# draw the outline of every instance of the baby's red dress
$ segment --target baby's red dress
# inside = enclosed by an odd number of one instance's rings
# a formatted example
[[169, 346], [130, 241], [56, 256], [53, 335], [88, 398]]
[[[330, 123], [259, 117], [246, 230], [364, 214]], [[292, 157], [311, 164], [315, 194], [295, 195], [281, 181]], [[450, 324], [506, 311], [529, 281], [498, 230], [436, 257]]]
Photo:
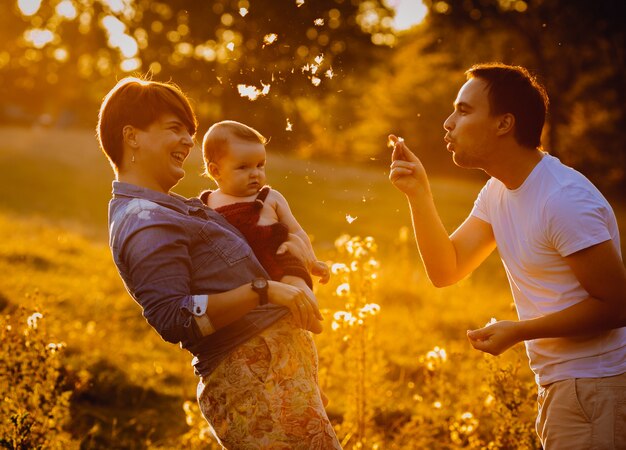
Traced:
[[[279, 246], [288, 239], [289, 230], [285, 224], [278, 222], [267, 225], [258, 225], [261, 210], [270, 191], [271, 187], [265, 186], [259, 192], [254, 201], [229, 204], [215, 209], [243, 234], [260, 263], [264, 267], [271, 279], [279, 281], [284, 275], [292, 275], [304, 279], [308, 286], [312, 288], [312, 282], [308, 271], [302, 261], [288, 253], [280, 255], [276, 255]], [[208, 196], [213, 192], [209, 190], [200, 193], [200, 199], [208, 205]]]

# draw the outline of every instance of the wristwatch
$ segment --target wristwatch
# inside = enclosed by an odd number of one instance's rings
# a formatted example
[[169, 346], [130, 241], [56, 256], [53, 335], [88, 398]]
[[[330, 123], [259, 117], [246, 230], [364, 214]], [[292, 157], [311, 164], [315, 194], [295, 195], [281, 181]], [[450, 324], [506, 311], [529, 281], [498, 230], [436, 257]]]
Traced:
[[269, 286], [268, 281], [264, 278], [256, 278], [252, 280], [251, 285], [252, 290], [258, 293], [259, 297], [259, 304], [260, 306], [268, 304], [268, 290]]

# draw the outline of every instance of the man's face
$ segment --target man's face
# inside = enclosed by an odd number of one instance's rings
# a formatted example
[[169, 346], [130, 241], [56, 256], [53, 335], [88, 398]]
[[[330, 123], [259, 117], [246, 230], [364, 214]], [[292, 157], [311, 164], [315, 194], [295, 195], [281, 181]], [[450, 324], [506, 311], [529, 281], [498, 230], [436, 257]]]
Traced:
[[498, 120], [496, 116], [491, 115], [486, 82], [479, 78], [471, 78], [461, 88], [454, 103], [454, 112], [444, 121], [444, 128], [447, 132], [444, 139], [447, 144], [447, 148], [453, 155], [453, 159], [456, 165], [466, 168], [485, 168], [485, 164], [489, 162], [489, 158], [493, 149]]

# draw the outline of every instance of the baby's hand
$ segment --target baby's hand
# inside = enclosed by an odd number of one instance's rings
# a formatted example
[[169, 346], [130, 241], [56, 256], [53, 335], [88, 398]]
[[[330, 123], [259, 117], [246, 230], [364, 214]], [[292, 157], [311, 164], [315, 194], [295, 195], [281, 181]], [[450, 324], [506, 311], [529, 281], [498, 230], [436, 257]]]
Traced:
[[321, 261], [316, 261], [311, 268], [311, 273], [316, 276], [320, 277], [320, 283], [325, 284], [330, 280], [330, 270], [328, 266], [325, 262]]

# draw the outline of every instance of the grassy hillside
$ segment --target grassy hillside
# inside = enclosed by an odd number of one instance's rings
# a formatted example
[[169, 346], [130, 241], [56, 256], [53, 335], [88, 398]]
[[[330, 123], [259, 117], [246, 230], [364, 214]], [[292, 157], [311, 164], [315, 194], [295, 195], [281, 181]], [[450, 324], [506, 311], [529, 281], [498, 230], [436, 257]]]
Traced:
[[[34, 440], [40, 436], [53, 448], [212, 448], [194, 403], [196, 382], [187, 353], [161, 340], [142, 319], [139, 307], [127, 296], [112, 261], [106, 242], [106, 211], [112, 173], [91, 132], [5, 128], [0, 129], [0, 215], [0, 307], [4, 337], [0, 349], [0, 389], [7, 398], [0, 415], [10, 413], [0, 424], [0, 439], [26, 432], [29, 419], [36, 422], [30, 430]], [[317, 288], [318, 298], [326, 313], [326, 332], [316, 337], [320, 358], [320, 382], [331, 399], [328, 411], [346, 448], [352, 448], [357, 438], [368, 448], [427, 448], [536, 447], [533, 429], [534, 389], [522, 346], [497, 359], [471, 351], [464, 330], [480, 326], [491, 318], [515, 318], [505, 277], [496, 254], [474, 275], [453, 288], [433, 289], [426, 281], [408, 230], [409, 220], [404, 198], [389, 185], [386, 172], [379, 167], [347, 167], [326, 162], [298, 161], [273, 154], [268, 167], [269, 182], [285, 194], [304, 228], [312, 235], [318, 256], [353, 267], [352, 271], [337, 274], [330, 285]], [[482, 183], [438, 178], [432, 184], [446, 226], [451, 230], [466, 216]], [[184, 195], [193, 195], [211, 184], [202, 177], [198, 150], [186, 165], [187, 177], [175, 190]], [[352, 236], [374, 236], [377, 247], [368, 244], [364, 260], [335, 239], [346, 233]], [[359, 315], [366, 303], [379, 305], [380, 313]], [[356, 321], [350, 324], [345, 313], [352, 313]], [[35, 311], [42, 315], [32, 327]], [[346, 215], [358, 218], [349, 225]], [[352, 244], [366, 246], [361, 239]]]

